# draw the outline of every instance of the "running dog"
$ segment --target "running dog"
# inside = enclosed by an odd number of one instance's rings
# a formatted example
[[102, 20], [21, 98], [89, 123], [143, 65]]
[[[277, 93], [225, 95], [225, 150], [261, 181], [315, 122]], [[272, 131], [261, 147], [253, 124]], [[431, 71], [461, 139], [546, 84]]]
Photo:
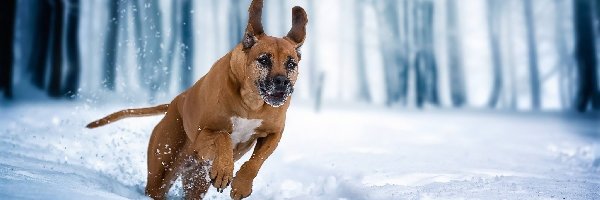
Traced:
[[[279, 38], [266, 35], [261, 21], [263, 4], [263, 0], [253, 0], [249, 9], [249, 19], [243, 39], [234, 49], [216, 62], [205, 76], [200, 79], [190, 88], [176, 97], [171, 103], [148, 108], [122, 110], [87, 125], [88, 128], [96, 128], [124, 118], [165, 114], [164, 118], [155, 127], [151, 135], [148, 148], [148, 166], [146, 194], [155, 199], [165, 199], [168, 191], [177, 177], [181, 176], [185, 197], [191, 199], [202, 199], [211, 184], [221, 192], [231, 183], [231, 199], [243, 199], [251, 194], [253, 181], [264, 162], [275, 151], [284, 130], [286, 115], [297, 78], [301, 56], [300, 49], [306, 38], [307, 15], [302, 7], [294, 7], [292, 11], [292, 28], [285, 37]], [[234, 177], [234, 163], [254, 146], [254, 150], [250, 159], [244, 163]]]

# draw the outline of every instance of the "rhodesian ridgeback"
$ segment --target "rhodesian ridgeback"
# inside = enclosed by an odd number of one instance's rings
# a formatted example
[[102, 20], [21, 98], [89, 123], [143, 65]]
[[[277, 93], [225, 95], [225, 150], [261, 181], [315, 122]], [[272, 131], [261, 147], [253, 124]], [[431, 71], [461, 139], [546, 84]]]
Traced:
[[[177, 178], [181, 177], [185, 197], [191, 199], [202, 199], [211, 184], [221, 192], [231, 183], [231, 199], [243, 199], [251, 194], [253, 181], [264, 162], [275, 150], [282, 136], [285, 124], [286, 114], [298, 75], [298, 64], [301, 59], [300, 49], [305, 39], [306, 33], [307, 15], [302, 7], [294, 7], [292, 11], [292, 28], [285, 37], [279, 38], [266, 35], [261, 24], [263, 0], [253, 0], [249, 9], [249, 19], [243, 39], [234, 49], [216, 62], [205, 76], [200, 79], [190, 88], [174, 98], [171, 103], [149, 108], [131, 109], [123, 110], [91, 123], [86, 127], [95, 128], [124, 118], [165, 114], [164, 118], [155, 127], [151, 135], [148, 148], [148, 166], [146, 194], [155, 199], [165, 199], [169, 189]], [[234, 163], [254, 146], [251, 158], [243, 164], [234, 176]]]

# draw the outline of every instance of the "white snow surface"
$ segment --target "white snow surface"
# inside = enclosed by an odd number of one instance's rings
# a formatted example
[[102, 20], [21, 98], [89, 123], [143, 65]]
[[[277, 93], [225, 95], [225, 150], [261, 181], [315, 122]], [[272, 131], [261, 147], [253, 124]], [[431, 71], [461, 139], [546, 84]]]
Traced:
[[[248, 199], [489, 199], [600, 199], [600, 132], [598, 116], [557, 113], [524, 113], [440, 110], [424, 111], [376, 108], [328, 108], [319, 113], [300, 106], [290, 108], [283, 138], [274, 154], [267, 160], [254, 182], [253, 193]], [[0, 105], [0, 199], [146, 199], [143, 193], [146, 169], [146, 150], [150, 132], [161, 117], [127, 119], [99, 129], [87, 130], [85, 124], [102, 116], [131, 105], [92, 106], [82, 103], [24, 103], [11, 105]], [[229, 188], [222, 194], [211, 188], [206, 199], [229, 199]], [[181, 199], [180, 184], [171, 191], [171, 198]], [[236, 164], [236, 169], [247, 159], [248, 155]]]

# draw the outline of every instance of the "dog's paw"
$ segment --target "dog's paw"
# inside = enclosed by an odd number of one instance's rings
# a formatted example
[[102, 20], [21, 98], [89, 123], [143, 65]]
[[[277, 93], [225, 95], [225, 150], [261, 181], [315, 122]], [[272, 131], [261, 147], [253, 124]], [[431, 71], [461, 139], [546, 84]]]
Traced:
[[230, 197], [235, 200], [240, 200], [249, 196], [252, 192], [252, 181], [242, 177], [236, 176], [232, 183]]
[[216, 159], [213, 163], [210, 172], [210, 178], [213, 185], [219, 192], [223, 192], [223, 191], [231, 182], [233, 178], [233, 161], [231, 158], [230, 160], [224, 159]]

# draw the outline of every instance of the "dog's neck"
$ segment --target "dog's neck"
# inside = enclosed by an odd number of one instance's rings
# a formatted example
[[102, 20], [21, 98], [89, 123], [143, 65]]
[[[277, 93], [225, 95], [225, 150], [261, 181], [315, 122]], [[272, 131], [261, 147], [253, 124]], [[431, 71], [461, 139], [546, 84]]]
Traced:
[[242, 99], [245, 105], [246, 106], [251, 110], [255, 111], [258, 110], [264, 106], [265, 104], [264, 100], [259, 96], [258, 95], [256, 92], [249, 89], [245, 89], [243, 86], [240, 91]]
[[231, 53], [230, 68], [231, 72], [230, 74], [230, 78], [235, 84], [239, 86], [238, 91], [244, 106], [248, 109], [254, 111], [261, 109], [265, 104], [264, 100], [260, 96], [256, 90], [255, 85], [244, 78], [246, 77], [242, 75], [247, 73], [245, 72], [246, 66], [233, 66], [234, 65], [238, 65], [240, 64], [245, 65], [247, 60], [245, 53], [242, 50], [242, 46], [238, 45]]

